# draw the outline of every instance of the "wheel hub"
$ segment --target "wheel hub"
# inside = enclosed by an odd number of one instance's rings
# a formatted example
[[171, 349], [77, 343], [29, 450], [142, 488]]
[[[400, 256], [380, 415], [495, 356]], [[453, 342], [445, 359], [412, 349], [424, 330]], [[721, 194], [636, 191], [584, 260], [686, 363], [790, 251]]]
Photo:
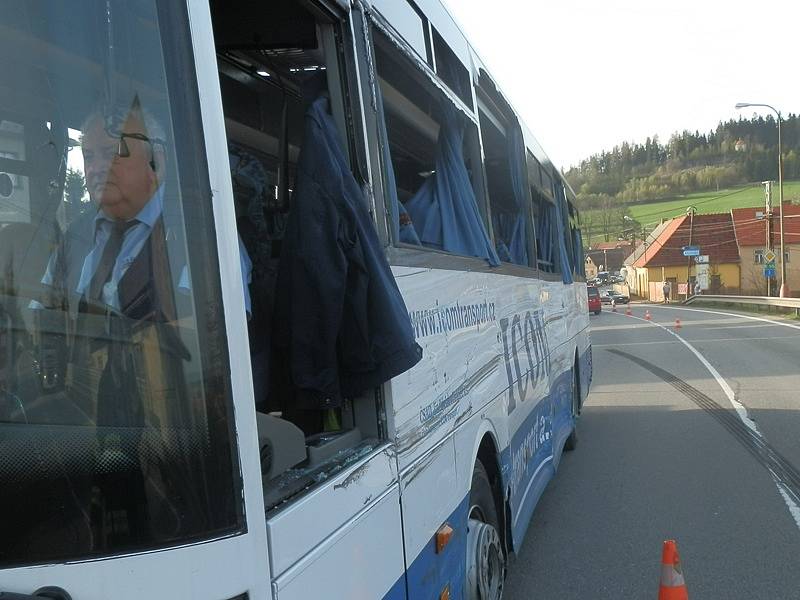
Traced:
[[496, 529], [492, 526], [476, 519], [469, 519], [467, 543], [467, 577], [468, 599], [473, 600], [498, 600], [502, 597], [505, 569], [505, 559], [500, 538]]

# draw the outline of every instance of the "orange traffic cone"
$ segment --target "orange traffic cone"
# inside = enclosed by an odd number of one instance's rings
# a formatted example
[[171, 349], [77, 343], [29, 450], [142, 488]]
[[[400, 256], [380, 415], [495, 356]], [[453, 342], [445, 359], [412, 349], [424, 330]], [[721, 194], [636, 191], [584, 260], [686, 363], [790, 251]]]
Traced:
[[617, 311], [618, 313], [617, 308], [615, 304], [612, 304], [612, 312], [616, 313]]
[[627, 317], [628, 316], [632, 316], [632, 311], [629, 305], [628, 307], [627, 305], [625, 313]]
[[675, 323], [675, 329], [681, 329], [682, 326], [679, 318], [676, 318]]
[[650, 320], [652, 319], [651, 313], [650, 313], [649, 309], [647, 309], [644, 318], [649, 321]]
[[663, 546], [661, 572], [661, 577], [658, 600], [688, 600], [688, 592], [686, 587], [676, 543], [674, 540], [665, 540]]

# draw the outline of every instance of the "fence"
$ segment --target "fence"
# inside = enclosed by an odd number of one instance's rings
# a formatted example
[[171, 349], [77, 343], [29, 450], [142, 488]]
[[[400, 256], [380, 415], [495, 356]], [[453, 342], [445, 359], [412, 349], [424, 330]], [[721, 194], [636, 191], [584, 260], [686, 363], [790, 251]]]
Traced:
[[717, 295], [702, 295], [698, 296], [690, 296], [685, 302], [685, 304], [690, 304], [696, 301], [703, 302], [719, 303], [753, 305], [760, 306], [769, 306], [794, 309], [797, 315], [800, 316], [800, 298], [784, 298], [761, 296]]

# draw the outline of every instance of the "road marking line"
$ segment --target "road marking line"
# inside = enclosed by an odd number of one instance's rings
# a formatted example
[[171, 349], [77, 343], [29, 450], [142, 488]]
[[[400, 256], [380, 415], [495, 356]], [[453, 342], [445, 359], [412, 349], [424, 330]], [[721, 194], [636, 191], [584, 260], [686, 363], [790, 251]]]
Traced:
[[662, 305], [658, 305], [656, 308], [662, 309], [680, 310], [684, 310], [735, 317], [764, 322], [772, 324], [791, 328], [800, 330], [800, 325], [771, 319], [736, 313], [717, 311], [702, 309], [691, 308], [683, 306], [679, 307]]
[[[766, 439], [761, 433], [755, 422], [748, 416], [747, 411], [743, 404], [736, 399], [734, 391], [727, 382], [710, 362], [691, 344], [666, 326], [660, 324], [653, 321], [649, 321], [652, 325], [660, 328], [674, 337], [690, 350], [706, 368], [720, 386], [732, 405], [740, 419], [753, 433], [765, 443]], [[800, 530], [800, 507], [787, 492], [783, 482], [771, 469], [770, 474], [796, 525]], [[631, 318], [646, 322], [644, 318], [617, 313], [622, 317]], [[785, 324], [795, 328], [800, 329], [800, 326], [795, 326], [791, 324]], [[713, 311], [697, 311], [701, 312], [715, 312]], [[752, 317], [759, 320], [767, 320]]]
[[[781, 336], [761, 337], [737, 338], [720, 338], [698, 339], [694, 340], [695, 343], [720, 342], [737, 342], [760, 341], [769, 341], [785, 339], [797, 339], [796, 335], [785, 335]], [[672, 340], [663, 340], [659, 341], [635, 342], [596, 344], [592, 344], [593, 347], [604, 347], [608, 346], [613, 347], [625, 346], [646, 345], [671, 344], [678, 343]]]

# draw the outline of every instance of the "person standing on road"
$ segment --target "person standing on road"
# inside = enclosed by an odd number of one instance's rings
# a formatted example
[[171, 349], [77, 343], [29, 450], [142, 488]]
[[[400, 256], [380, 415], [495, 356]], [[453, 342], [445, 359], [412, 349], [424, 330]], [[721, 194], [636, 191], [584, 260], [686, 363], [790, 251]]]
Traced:
[[696, 281], [694, 287], [694, 295], [700, 295], [702, 290], [701, 287], [700, 282], [698, 281]]
[[664, 303], [668, 305], [669, 301], [671, 291], [671, 287], [669, 281], [665, 281], [662, 288], [664, 299]]

